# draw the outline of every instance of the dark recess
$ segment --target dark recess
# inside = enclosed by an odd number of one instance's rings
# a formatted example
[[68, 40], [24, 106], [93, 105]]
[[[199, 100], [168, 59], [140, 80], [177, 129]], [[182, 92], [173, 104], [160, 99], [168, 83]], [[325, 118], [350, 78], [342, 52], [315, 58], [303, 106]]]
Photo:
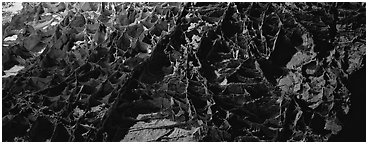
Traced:
[[342, 116], [340, 116], [341, 120], [344, 125], [342, 131], [336, 135], [333, 135], [329, 140], [329, 141], [334, 142], [338, 142], [336, 141], [343, 142], [365, 142], [366, 140], [366, 103], [365, 105], [366, 99], [366, 89], [365, 91], [366, 83], [366, 68], [365, 64], [362, 68], [357, 71], [353, 72], [349, 77], [347, 84], [347, 87], [351, 93], [351, 109], [348, 115]]

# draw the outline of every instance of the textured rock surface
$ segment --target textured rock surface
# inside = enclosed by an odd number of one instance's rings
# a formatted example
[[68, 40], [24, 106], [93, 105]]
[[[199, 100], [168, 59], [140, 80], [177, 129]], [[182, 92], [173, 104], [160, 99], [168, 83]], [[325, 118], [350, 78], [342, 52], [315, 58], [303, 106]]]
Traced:
[[[351, 123], [366, 124], [359, 117], [365, 117], [365, 105], [364, 86], [359, 89], [353, 85], [365, 86], [365, 81], [358, 79], [365, 76], [365, 3], [110, 3], [23, 3], [23, 10], [8, 23], [3, 23], [3, 40], [17, 34], [16, 40], [7, 42], [3, 47], [3, 70], [11, 69], [15, 64], [26, 67], [16, 75], [3, 78], [3, 141], [258, 141], [339, 141], [340, 133], [351, 133]], [[350, 141], [364, 141], [366, 128], [360, 125], [357, 136], [345, 135]], [[40, 122], [47, 122], [46, 126], [40, 126]], [[5, 132], [10, 126], [15, 128]]]

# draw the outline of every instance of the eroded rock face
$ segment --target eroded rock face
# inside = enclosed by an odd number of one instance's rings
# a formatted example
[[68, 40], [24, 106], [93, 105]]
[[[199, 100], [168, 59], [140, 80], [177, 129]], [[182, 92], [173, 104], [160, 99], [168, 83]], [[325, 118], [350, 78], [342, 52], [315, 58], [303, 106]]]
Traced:
[[[33, 34], [21, 33], [19, 39], [29, 39], [38, 35], [43, 35], [33, 47], [45, 47], [41, 54], [35, 55], [38, 50], [31, 51], [20, 43], [11, 44], [5, 53], [9, 55], [4, 63], [9, 67], [20, 60], [13, 57], [20, 55], [27, 65], [18, 75], [3, 79], [3, 121], [6, 127], [16, 123], [23, 123], [19, 133], [5, 135], [5, 141], [22, 138], [28, 141], [230, 141], [324, 141], [344, 130], [345, 117], [352, 110], [349, 84], [350, 76], [357, 71], [365, 68], [365, 22], [359, 20], [365, 16], [365, 4], [359, 3], [122, 3], [73, 3], [63, 5], [65, 9], [58, 24]], [[37, 125], [41, 118], [49, 123], [53, 135], [44, 135], [41, 140], [32, 135], [39, 130]], [[52, 5], [39, 5], [34, 8], [52, 9]], [[72, 5], [79, 6], [81, 10], [69, 9]], [[40, 10], [35, 10], [40, 17], [46, 19]], [[32, 132], [27, 132], [27, 127], [32, 128]]]

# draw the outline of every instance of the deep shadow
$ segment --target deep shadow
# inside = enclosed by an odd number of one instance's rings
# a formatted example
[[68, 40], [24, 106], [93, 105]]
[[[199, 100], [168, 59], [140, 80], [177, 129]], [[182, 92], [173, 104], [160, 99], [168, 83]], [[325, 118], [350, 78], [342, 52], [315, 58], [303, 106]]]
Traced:
[[330, 140], [329, 141], [335, 142], [339, 141], [340, 142], [365, 142], [366, 140], [366, 103], [365, 105], [366, 99], [366, 93], [365, 89], [366, 85], [365, 79], [366, 80], [366, 70], [365, 64], [362, 68], [357, 71], [352, 73], [349, 77], [347, 85], [347, 87], [351, 93], [351, 107], [350, 111], [347, 115], [340, 118], [339, 119], [343, 122], [343, 126], [344, 125], [342, 130], [339, 134], [331, 136]]

